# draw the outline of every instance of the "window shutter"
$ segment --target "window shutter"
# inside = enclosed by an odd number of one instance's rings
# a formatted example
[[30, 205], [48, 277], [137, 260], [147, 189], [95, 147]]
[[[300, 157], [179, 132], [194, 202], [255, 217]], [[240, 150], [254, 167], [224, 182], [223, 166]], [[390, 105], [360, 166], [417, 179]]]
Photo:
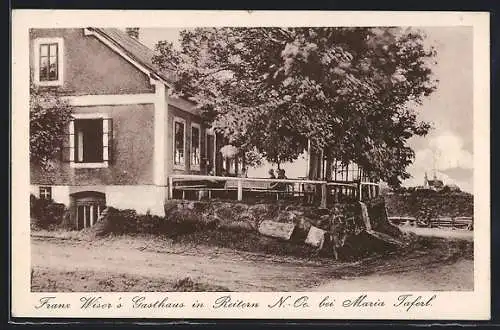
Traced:
[[74, 121], [72, 118], [69, 123], [68, 129], [65, 135], [65, 137], [63, 141], [62, 152], [62, 161], [65, 162], [73, 162], [74, 160], [74, 147], [75, 143], [74, 132]]
[[103, 121], [103, 161], [107, 161], [111, 163], [113, 159], [113, 147], [112, 149], [113, 143], [113, 126], [112, 119], [110, 118], [104, 118]]

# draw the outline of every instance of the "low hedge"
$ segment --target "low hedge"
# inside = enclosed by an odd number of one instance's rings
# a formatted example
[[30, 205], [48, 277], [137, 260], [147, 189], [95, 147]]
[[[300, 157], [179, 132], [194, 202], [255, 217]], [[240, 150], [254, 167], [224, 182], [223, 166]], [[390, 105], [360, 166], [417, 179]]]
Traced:
[[37, 228], [49, 229], [49, 228], [66, 224], [66, 220], [69, 216], [69, 212], [65, 205], [60, 203], [56, 203], [52, 200], [42, 199], [38, 198], [32, 194], [30, 196], [30, 213], [32, 228], [36, 229]]
[[111, 207], [107, 207], [102, 213], [98, 221], [93, 228], [98, 236], [103, 236], [109, 234], [159, 234], [169, 236], [176, 236], [215, 227], [215, 223], [204, 222], [200, 213], [194, 212], [191, 210], [175, 207], [169, 209], [165, 217], [156, 216], [149, 213], [143, 214], [139, 214], [134, 210], [129, 209], [121, 210]]
[[430, 190], [417, 190], [410, 192], [398, 192], [384, 196], [388, 212], [392, 216], [409, 216], [424, 220], [443, 216], [456, 217], [461, 216], [472, 217], [474, 212], [474, 204], [473, 195], [465, 192], [447, 192], [445, 191], [437, 192]]

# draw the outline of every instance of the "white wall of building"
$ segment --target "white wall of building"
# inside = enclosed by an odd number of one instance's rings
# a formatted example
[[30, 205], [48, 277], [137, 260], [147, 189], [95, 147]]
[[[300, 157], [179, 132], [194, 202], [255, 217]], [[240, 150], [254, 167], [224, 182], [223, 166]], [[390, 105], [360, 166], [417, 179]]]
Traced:
[[39, 193], [40, 186], [41, 187], [51, 187], [52, 193], [52, 197], [53, 201], [57, 203], [61, 203], [67, 206], [69, 206], [70, 200], [69, 194], [70, 194], [69, 186], [62, 186], [54, 185], [56, 186], [42, 185], [30, 185], [30, 193], [32, 194], [38, 198], [40, 198]]
[[105, 186], [106, 201], [106, 205], [109, 206], [120, 209], [134, 209], [139, 213], [144, 214], [149, 210], [152, 215], [164, 216], [164, 205], [166, 194], [166, 188], [151, 185], [129, 186]]

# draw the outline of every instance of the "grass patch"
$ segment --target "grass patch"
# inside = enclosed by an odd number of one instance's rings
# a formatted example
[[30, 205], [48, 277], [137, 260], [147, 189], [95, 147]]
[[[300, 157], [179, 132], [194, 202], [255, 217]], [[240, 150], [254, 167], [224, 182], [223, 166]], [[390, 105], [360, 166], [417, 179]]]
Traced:
[[173, 286], [173, 291], [180, 292], [227, 292], [231, 291], [228, 288], [221, 286], [210, 284], [194, 282], [191, 278], [187, 277], [175, 282]]
[[105, 273], [89, 271], [60, 271], [36, 268], [31, 271], [31, 291], [34, 292], [191, 292], [195, 291], [206, 292], [227, 292], [232, 291], [225, 287], [213, 284], [196, 282], [188, 277], [180, 279], [174, 282], [162, 279], [149, 277], [139, 277], [126, 274]]
[[82, 230], [74, 230], [58, 229], [50, 230], [44, 229], [32, 230], [31, 236], [36, 237], [56, 238], [63, 239], [82, 241], [91, 241], [95, 239], [95, 235], [91, 229], [87, 228]]
[[318, 252], [316, 248], [306, 245], [301, 242], [287, 241], [262, 235], [260, 233], [241, 229], [218, 229], [200, 231], [178, 236], [173, 238], [173, 242], [188, 245], [196, 245], [200, 244], [256, 253], [261, 253], [282, 256], [289, 256], [309, 259], [312, 258], [324, 258]]

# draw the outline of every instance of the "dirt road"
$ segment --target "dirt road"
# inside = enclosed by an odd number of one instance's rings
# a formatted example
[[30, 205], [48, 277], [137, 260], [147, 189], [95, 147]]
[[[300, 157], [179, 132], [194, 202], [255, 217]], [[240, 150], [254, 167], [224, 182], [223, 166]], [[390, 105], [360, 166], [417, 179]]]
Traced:
[[461, 239], [471, 241], [473, 241], [474, 236], [474, 232], [469, 230], [462, 230], [458, 229], [454, 230], [450, 229], [430, 228], [423, 227], [403, 226], [399, 226], [400, 229], [405, 232], [412, 232], [420, 236], [436, 237], [451, 238]]
[[452, 290], [457, 291], [466, 291], [473, 290], [474, 286], [473, 279], [473, 260], [460, 260], [453, 264], [436, 267], [431, 267], [425, 270], [388, 274], [376, 274], [348, 279], [349, 278], [334, 280], [310, 290], [323, 292], [336, 291], [343, 291], [347, 292], [356, 291], [444, 291]]
[[377, 257], [357, 262], [336, 262], [329, 260], [307, 260], [238, 251], [210, 246], [183, 245], [169, 241], [144, 237], [118, 237], [84, 241], [42, 237], [32, 237], [31, 251], [33, 270], [32, 291], [167, 291], [172, 289], [172, 283], [187, 277], [196, 282], [223, 287], [231, 291], [379, 291], [402, 290], [473, 290], [473, 274], [472, 247], [461, 242], [433, 238], [428, 240], [432, 246], [406, 252], [397, 252], [385, 257]]

